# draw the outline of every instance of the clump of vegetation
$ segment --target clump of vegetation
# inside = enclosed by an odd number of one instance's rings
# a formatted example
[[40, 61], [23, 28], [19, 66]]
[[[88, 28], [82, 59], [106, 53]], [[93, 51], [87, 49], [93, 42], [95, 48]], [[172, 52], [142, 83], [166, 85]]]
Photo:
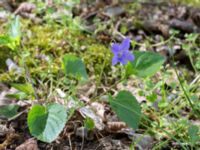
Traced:
[[[67, 137], [71, 148], [79, 141], [80, 136], [82, 140], [81, 147], [83, 148], [85, 141], [98, 141], [99, 138], [112, 134], [113, 138], [120, 133], [125, 135], [131, 150], [145, 145], [140, 145], [143, 139], [151, 141], [150, 143], [155, 143], [148, 149], [167, 149], [171, 147], [182, 149], [199, 149], [200, 132], [197, 124], [200, 118], [199, 85], [200, 78], [199, 71], [200, 52], [197, 50], [199, 45], [198, 41], [199, 35], [194, 33], [182, 35], [178, 33], [168, 34], [168, 40], [161, 36], [163, 33], [163, 26], [153, 26], [153, 31], [158, 29], [159, 32], [154, 36], [155, 33], [145, 32], [144, 25], [141, 20], [141, 26], [129, 27], [133, 20], [126, 22], [124, 20], [133, 12], [121, 12], [121, 17], [112, 19], [121, 9], [117, 4], [113, 4], [109, 7], [112, 18], [102, 10], [104, 4], [97, 4], [101, 9], [88, 16], [88, 22], [96, 18], [92, 16], [96, 13], [100, 23], [96, 22], [93, 24], [98, 26], [93, 34], [86, 26], [79, 17], [74, 17], [73, 10], [78, 1], [56, 1], [48, 6], [40, 0], [35, 11], [39, 15], [43, 14], [42, 18], [43, 22], [36, 24], [29, 20], [18, 16], [12, 15], [8, 22], [9, 28], [3, 28], [0, 37], [0, 81], [13, 89], [6, 97], [13, 100], [11, 104], [0, 106], [0, 114], [8, 123], [16, 121], [26, 113], [23, 123], [26, 126], [24, 132], [28, 132], [28, 137], [32, 137], [44, 143], [61, 143]], [[181, 47], [185, 57], [189, 60], [189, 67], [186, 65], [181, 66], [174, 56], [180, 48], [173, 45], [182, 42]], [[126, 7], [137, 7], [138, 11], [142, 8], [142, 4], [132, 4]], [[123, 19], [123, 23], [117, 22], [118, 26], [114, 26], [116, 19]], [[100, 19], [104, 17], [108, 22], [101, 23]], [[107, 37], [108, 40], [99, 40], [100, 36]], [[88, 133], [82, 136], [82, 132]], [[89, 14], [91, 10], [87, 10]], [[67, 17], [65, 13], [69, 14]], [[51, 19], [53, 16], [55, 20]], [[23, 104], [17, 102], [24, 102]]]

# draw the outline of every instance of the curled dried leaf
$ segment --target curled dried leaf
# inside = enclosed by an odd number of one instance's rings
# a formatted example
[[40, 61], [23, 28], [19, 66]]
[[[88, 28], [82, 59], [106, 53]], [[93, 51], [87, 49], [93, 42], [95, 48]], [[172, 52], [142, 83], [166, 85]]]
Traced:
[[16, 150], [27, 150], [27, 148], [30, 150], [38, 150], [37, 140], [36, 142], [36, 140], [32, 138], [33, 139], [29, 139], [17, 147]]
[[127, 127], [126, 123], [122, 122], [109, 122], [107, 123], [107, 127], [110, 133], [111, 132], [116, 132], [122, 130], [123, 128], [127, 128]]
[[32, 3], [24, 2], [22, 3], [21, 3], [19, 7], [18, 7], [14, 13], [15, 15], [26, 12], [26, 13], [30, 13], [34, 10], [36, 9], [36, 5]]
[[86, 106], [87, 107], [83, 107], [79, 109], [79, 111], [83, 117], [87, 117], [91, 118], [94, 122], [95, 123], [95, 127], [99, 130], [103, 130], [105, 125], [103, 123], [102, 118], [95, 113], [90, 107]]

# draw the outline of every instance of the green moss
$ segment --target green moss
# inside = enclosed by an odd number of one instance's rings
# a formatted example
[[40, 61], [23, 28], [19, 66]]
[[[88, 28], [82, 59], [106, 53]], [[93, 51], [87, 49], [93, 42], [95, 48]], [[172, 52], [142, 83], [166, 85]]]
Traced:
[[0, 73], [6, 72], [5, 71], [7, 67], [6, 64], [6, 59], [8, 58], [12, 58], [13, 55], [9, 49], [5, 47], [0, 47]]
[[87, 47], [85, 53], [82, 54], [82, 56], [87, 67], [90, 72], [96, 74], [94, 75], [99, 75], [101, 71], [104, 62], [105, 60], [105, 69], [106, 69], [110, 68], [111, 64], [110, 66], [111, 61], [110, 63], [111, 57], [111, 53], [109, 49], [103, 45], [99, 44], [93, 44], [88, 46]]
[[200, 7], [200, 1], [198, 0], [173, 0], [174, 3], [178, 3], [185, 4], [197, 7]]
[[25, 76], [24, 78], [25, 75], [24, 74], [22, 75], [17, 74], [11, 71], [12, 72], [8, 72], [2, 73], [0, 75], [0, 82], [7, 83], [12, 83], [16, 82], [20, 83], [21, 81], [21, 83], [25, 82]]
[[[14, 57], [13, 60], [18, 63], [19, 66], [23, 68], [23, 62], [25, 62], [28, 67], [30, 73], [32, 78], [36, 77], [42, 80], [48, 79], [50, 74], [55, 77], [58, 76], [59, 72], [63, 70], [61, 69], [62, 63], [62, 58], [65, 54], [70, 53], [74, 54], [83, 59], [86, 66], [89, 74], [94, 74], [98, 77], [102, 69], [102, 65], [105, 60], [105, 70], [110, 68], [111, 53], [107, 46], [100, 43], [89, 34], [86, 34], [79, 30], [71, 30], [65, 26], [60, 25], [55, 23], [50, 24], [34, 25], [29, 21], [21, 19], [22, 23], [21, 31], [23, 36], [22, 41], [24, 48], [18, 51], [21, 57]], [[11, 81], [12, 79], [15, 80], [10, 73], [4, 73], [0, 78], [5, 81], [6, 80]], [[46, 59], [37, 57], [42, 55], [49, 58], [49, 60], [44, 60]], [[0, 55], [7, 58], [4, 52], [0, 51]], [[23, 59], [22, 55], [27, 55], [25, 59]], [[5, 72], [5, 66], [2, 70], [2, 72]]]

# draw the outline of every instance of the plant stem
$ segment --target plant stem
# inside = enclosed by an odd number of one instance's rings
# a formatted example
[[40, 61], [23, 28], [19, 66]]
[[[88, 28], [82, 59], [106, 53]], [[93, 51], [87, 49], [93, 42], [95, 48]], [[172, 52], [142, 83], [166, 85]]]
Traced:
[[93, 99], [97, 93], [97, 89], [99, 85], [100, 86], [102, 78], [102, 77], [104, 70], [106, 62], [106, 58], [104, 58], [103, 65], [102, 65], [99, 77], [96, 83], [96, 87], [93, 95]]
[[104, 70], [106, 62], [106, 59], [104, 57], [103, 65], [101, 69], [100, 75], [98, 80], [97, 85], [100, 85], [102, 77]]
[[198, 117], [200, 120], [200, 115], [196, 110], [194, 107], [194, 106], [186, 91], [181, 81], [180, 76], [179, 76], [176, 68], [174, 64], [174, 60], [173, 62], [173, 66], [175, 71], [175, 73], [177, 77], [182, 90], [185, 96], [191, 107], [194, 112]]
[[25, 71], [25, 75], [26, 79], [31, 85], [33, 89], [34, 93], [35, 100], [36, 98], [38, 101], [39, 98], [37, 94], [36, 89], [35, 89], [33, 81], [32, 81], [30, 73], [25, 61], [26, 60], [22, 52], [24, 50], [25, 48], [24, 44], [21, 42], [20, 41], [20, 46], [19, 47], [22, 51], [18, 52], [17, 54], [20, 58], [22, 55], [22, 64], [24, 67]]
[[188, 52], [189, 57], [193, 70], [194, 68], [195, 73], [197, 73], [197, 70], [194, 64], [193, 57], [192, 59], [191, 49], [189, 47]]
[[36, 98], [38, 101], [39, 97], [38, 96], [35, 88], [32, 80], [31, 81], [31, 77], [27, 66], [25, 62], [23, 60], [24, 69], [25, 67], [25, 72], [27, 80], [31, 85], [33, 89], [34, 93], [35, 100]]

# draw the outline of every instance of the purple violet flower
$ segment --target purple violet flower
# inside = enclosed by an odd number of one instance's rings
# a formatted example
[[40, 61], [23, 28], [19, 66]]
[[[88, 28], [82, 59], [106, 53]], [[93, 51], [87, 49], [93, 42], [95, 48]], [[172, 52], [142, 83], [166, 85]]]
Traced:
[[111, 49], [113, 54], [114, 54], [112, 61], [112, 65], [116, 65], [119, 61], [122, 65], [126, 65], [128, 62], [129, 61], [133, 61], [134, 59], [134, 55], [129, 51], [130, 45], [130, 40], [129, 38], [125, 38], [122, 42], [121, 44], [117, 43], [112, 43]]

